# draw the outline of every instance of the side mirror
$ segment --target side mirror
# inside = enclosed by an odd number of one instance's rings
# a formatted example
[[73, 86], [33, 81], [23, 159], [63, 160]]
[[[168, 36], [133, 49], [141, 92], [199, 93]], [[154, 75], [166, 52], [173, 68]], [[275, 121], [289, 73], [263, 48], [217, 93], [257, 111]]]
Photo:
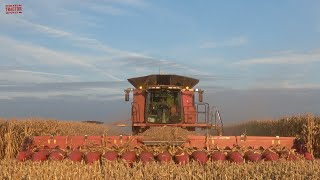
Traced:
[[129, 88], [124, 90], [125, 94], [125, 101], [129, 101], [129, 95], [131, 91], [132, 93], [134, 89], [133, 88]]
[[203, 93], [204, 91], [200, 89], [198, 91], [198, 100], [199, 102], [203, 102]]

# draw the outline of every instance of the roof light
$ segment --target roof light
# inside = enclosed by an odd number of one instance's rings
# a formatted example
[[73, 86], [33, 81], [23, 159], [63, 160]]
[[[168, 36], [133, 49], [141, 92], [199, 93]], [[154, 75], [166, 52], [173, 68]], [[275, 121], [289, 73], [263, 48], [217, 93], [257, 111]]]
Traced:
[[187, 85], [186, 89], [189, 90], [189, 87]]

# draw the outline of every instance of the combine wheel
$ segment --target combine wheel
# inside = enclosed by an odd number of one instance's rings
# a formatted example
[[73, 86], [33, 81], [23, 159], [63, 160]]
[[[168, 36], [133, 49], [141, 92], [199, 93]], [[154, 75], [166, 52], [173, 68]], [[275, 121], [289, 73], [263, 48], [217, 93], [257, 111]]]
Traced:
[[189, 156], [186, 152], [182, 151], [177, 151], [175, 154], [175, 162], [178, 164], [184, 165], [188, 163], [189, 161]]
[[244, 153], [244, 157], [247, 161], [248, 156], [254, 153], [254, 151], [253, 150], [249, 150]]
[[263, 159], [262, 158], [260, 153], [249, 153], [251, 154], [247, 155], [245, 159], [249, 162], [259, 162]]
[[22, 162], [26, 161], [26, 160], [30, 159], [31, 154], [27, 151], [20, 151], [17, 156], [17, 161]]
[[92, 164], [96, 161], [99, 161], [101, 157], [101, 153], [99, 152], [88, 152], [85, 157], [85, 160], [86, 164]]
[[42, 162], [47, 160], [47, 154], [45, 152], [41, 151], [37, 152], [35, 152], [32, 156], [32, 161], [35, 162]]
[[145, 164], [154, 160], [154, 157], [152, 153], [147, 151], [143, 151], [140, 155], [140, 157], [139, 157], [141, 162], [144, 164]]
[[83, 155], [83, 153], [78, 150], [74, 150], [76, 151], [72, 151], [68, 156], [69, 159], [74, 162], [81, 162]]
[[227, 157], [230, 162], [237, 163], [237, 164], [242, 163], [244, 159], [243, 158], [242, 154], [240, 152], [236, 151], [231, 151], [233, 152], [229, 152]]
[[262, 158], [266, 161], [277, 161], [279, 159], [279, 155], [277, 153], [269, 151], [265, 151], [262, 155]]
[[137, 159], [136, 154], [134, 151], [130, 151], [123, 153], [121, 156], [122, 158], [126, 163], [132, 167], [133, 164], [136, 160]]
[[164, 153], [159, 153], [156, 158], [157, 158], [157, 162], [158, 161], [161, 163], [167, 163], [171, 161], [172, 159], [172, 157], [170, 153], [168, 152], [162, 152]]
[[38, 152], [46, 155], [47, 156], [49, 156], [50, 152], [50, 151], [46, 149], [41, 149], [43, 150], [39, 150]]
[[214, 161], [222, 161], [222, 162], [226, 160], [226, 157], [224, 153], [220, 151], [216, 151], [212, 153], [211, 154], [211, 160]]
[[194, 151], [191, 156], [192, 156], [193, 160], [197, 161], [198, 162], [203, 165], [204, 164], [208, 161], [208, 156], [206, 152], [202, 151]]
[[107, 151], [106, 153], [105, 151], [104, 157], [106, 160], [111, 162], [116, 160], [118, 156], [118, 153], [114, 151]]
[[55, 161], [60, 161], [64, 159], [65, 157], [65, 155], [61, 152], [57, 151], [53, 151], [49, 156], [49, 159]]

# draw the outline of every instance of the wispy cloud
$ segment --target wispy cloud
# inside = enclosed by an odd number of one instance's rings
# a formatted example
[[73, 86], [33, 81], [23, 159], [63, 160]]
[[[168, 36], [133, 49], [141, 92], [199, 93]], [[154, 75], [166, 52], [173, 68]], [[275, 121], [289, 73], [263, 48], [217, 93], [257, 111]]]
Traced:
[[134, 60], [138, 63], [142, 61], [145, 62], [147, 61], [162, 65], [179, 66], [177, 63], [171, 62], [168, 60], [158, 59], [150, 56], [135, 52], [131, 52], [114, 48], [94, 38], [87, 37], [76, 34], [60, 29], [31, 22], [23, 19], [15, 19], [19, 24], [25, 28], [31, 28], [28, 30], [39, 32], [49, 37], [56, 38], [61, 38], [62, 40], [66, 40], [70, 41], [73, 46], [84, 47], [87, 49], [91, 49], [97, 51], [101, 51], [105, 53], [108, 53], [109, 59], [115, 58], [125, 60]]
[[112, 3], [125, 5], [133, 7], [141, 7], [139, 8], [147, 6], [147, 4], [145, 0], [104, 0], [104, 2], [108, 3]]
[[123, 96], [123, 89], [129, 84], [123, 81], [124, 82], [81, 82], [59, 83], [46, 83], [48, 82], [41, 83], [37, 83], [19, 84], [3, 86], [0, 90], [0, 99], [30, 98], [47, 99], [57, 98], [76, 97], [89, 99], [96, 100], [109, 100], [118, 99]]
[[320, 84], [318, 83], [292, 83], [284, 81], [282, 84], [282, 88], [295, 89], [320, 89]]
[[247, 65], [266, 64], [307, 64], [316, 62], [320, 62], [320, 49], [317, 49], [315, 50], [302, 53], [297, 52], [289, 51], [286, 53], [281, 54], [272, 56], [270, 57], [265, 57], [249, 59], [239, 61], [233, 64], [238, 65]]
[[8, 92], [0, 93], [0, 99], [5, 99], [10, 100], [20, 98], [27, 98], [48, 99], [62, 99], [70, 97], [86, 98], [88, 100], [97, 100], [102, 101], [120, 99], [124, 97], [120, 94], [114, 94], [109, 92], [118, 92], [118, 90], [115, 90], [111, 88], [97, 89], [92, 88], [90, 89], [86, 89], [70, 91], [50, 91], [36, 92], [38, 93], [32, 92]]
[[[22, 39], [18, 39], [7, 36], [1, 36], [0, 39], [3, 42], [2, 55], [0, 55], [3, 59], [12, 60], [16, 65], [24, 67], [19, 70], [25, 70], [25, 74], [29, 73], [29, 76], [46, 76], [48, 75], [37, 73], [39, 74], [32, 73], [30, 68], [32, 65], [46, 69], [43, 71], [51, 70], [47, 73], [63, 74], [58, 67], [71, 69], [78, 74], [83, 74], [79, 78], [86, 76], [87, 77], [97, 78], [98, 75], [107, 79], [114, 80], [121, 80], [125, 77], [129, 77], [133, 75], [139, 75], [157, 72], [158, 66], [170, 73], [174, 73], [185, 72], [186, 68], [191, 73], [200, 74], [202, 72], [195, 69], [168, 59], [160, 59], [152, 56], [137, 52], [132, 52], [120, 49], [114, 48], [108, 44], [93, 37], [89, 37], [67, 29], [63, 26], [56, 27], [51, 25], [52, 23], [45, 22], [37, 20], [37, 15], [30, 19], [24, 17], [0, 18], [7, 26], [17, 31], [22, 30], [25, 35], [36, 35], [56, 42], [54, 43], [42, 45], [38, 43], [33, 43], [33, 38]], [[87, 4], [89, 9], [98, 13], [105, 9], [100, 7], [109, 7], [108, 12], [111, 11], [115, 14], [127, 13], [128, 8], [134, 8], [143, 9], [149, 5], [143, 0], [105, 0], [103, 1], [93, 1], [81, 3], [81, 6]], [[44, 8], [50, 7], [54, 9], [58, 12], [66, 12], [70, 11], [77, 14], [76, 21], [87, 15], [79, 14], [71, 9], [66, 9], [71, 2], [58, 1], [49, 5], [44, 4]], [[54, 44], [64, 42], [64, 49], [54, 46]], [[67, 51], [71, 48], [82, 48], [84, 51]], [[37, 4], [32, 4], [35, 11], [37, 13]], [[17, 53], [13, 56], [13, 49]]]
[[[122, 15], [130, 16], [136, 14], [136, 10], [141, 10], [146, 7], [147, 7], [147, 4], [143, 1], [116, 1], [118, 0], [112, 1], [114, 0], [108, 1], [109, 0], [105, 1], [91, 1], [83, 2], [77, 5], [81, 7], [82, 8], [86, 8], [86, 10], [90, 13], [94, 13], [106, 15], [119, 16], [124, 16]], [[68, 10], [65, 10], [66, 13], [68, 13]]]
[[[112, 80], [120, 80], [116, 75], [112, 75], [111, 71], [118, 67], [123, 70], [132, 69], [135, 71], [139, 70], [140, 73], [148, 72], [148, 67], [152, 67], [156, 66], [178, 68], [182, 69], [187, 68], [168, 60], [159, 59], [139, 53], [126, 51], [113, 48], [96, 39], [78, 35], [68, 31], [32, 22], [21, 18], [14, 18], [10, 21], [6, 21], [10, 25], [17, 26], [31, 33], [40, 33], [45, 36], [56, 40], [61, 40], [70, 42], [66, 45], [73, 46], [82, 47], [86, 50], [80, 53], [81, 55], [77, 53], [64, 52], [60, 50], [55, 50], [49, 47], [45, 47], [40, 45], [35, 45], [31, 42], [27, 42], [4, 36], [0, 36], [0, 39], [3, 43], [2, 54], [1, 56], [5, 59], [9, 59], [11, 58], [15, 61], [21, 64], [27, 65], [36, 64], [34, 65], [44, 64], [51, 67], [54, 66], [65, 66], [65, 65], [81, 67], [83, 69], [92, 71], [106, 76]], [[88, 50], [102, 52], [106, 56], [94, 56], [90, 55], [84, 56]], [[104, 64], [108, 64], [107, 67], [100, 68]], [[119, 72], [114, 72], [114, 74], [119, 74]], [[16, 52], [13, 58], [14, 51]]]
[[19, 83], [38, 82], [38, 83], [45, 82], [60, 81], [56, 79], [56, 78], [32, 73], [18, 72], [13, 71], [9, 70], [1, 70], [0, 73], [0, 84], [6, 84]]
[[109, 5], [102, 5], [92, 4], [88, 6], [88, 9], [97, 13], [104, 14], [118, 15], [122, 15], [127, 14], [129, 13], [123, 9], [119, 8]]
[[14, 62], [26, 67], [30, 67], [32, 64], [39, 67], [41, 65], [48, 69], [52, 68], [57, 69], [58, 67], [67, 68], [65, 67], [74, 68], [78, 68], [78, 71], [90, 71], [104, 76], [113, 80], [121, 80], [115, 76], [111, 74], [106, 70], [101, 69], [88, 60], [90, 57], [82, 56], [84, 55], [68, 53], [51, 49], [41, 46], [34, 45], [29, 43], [19, 41], [6, 37], [0, 36], [0, 41], [4, 43], [0, 47], [0, 53], [1, 51], [0, 57], [7, 60], [12, 59]]
[[266, 78], [263, 80], [257, 81], [248, 88], [253, 89], [320, 89], [320, 83], [314, 82], [306, 82], [300, 79], [304, 78], [298, 75], [291, 75], [294, 77], [290, 77], [284, 78], [286, 77], [280, 77], [277, 79], [278, 78], [271, 76], [273, 77]]
[[24, 31], [28, 31], [31, 33], [41, 33], [42, 35], [46, 35], [47, 37], [57, 39], [55, 38], [60, 38], [60, 40], [67, 40], [71, 42], [71, 45], [77, 46], [81, 46], [98, 50], [102, 50], [106, 52], [115, 53], [129, 53], [127, 52], [112, 48], [106, 45], [94, 38], [87, 37], [76, 34], [72, 32], [69, 32], [65, 30], [49, 26], [31, 22], [31, 21], [20, 18], [13, 18], [10, 20], [5, 20], [8, 22], [6, 22], [9, 26], [18, 27], [24, 30]]
[[286, 79], [280, 79], [276, 81], [277, 80], [269, 80], [257, 82], [254, 86], [251, 87], [251, 89], [276, 89], [280, 90], [289, 89], [297, 89], [295, 90], [302, 89], [308, 89], [319, 90], [320, 88], [320, 83], [312, 82], [307, 82], [297, 81], [293, 79], [295, 78], [290, 78]]
[[[8, 37], [2, 36], [0, 36], [0, 41], [4, 43], [1, 46], [1, 57], [4, 59], [10, 57], [9, 54], [14, 55], [15, 59], [21, 59], [22, 61], [25, 59], [31, 63], [31, 64], [44, 63], [44, 62], [49, 65], [58, 65], [56, 66], [63, 65], [76, 65], [88, 68], [92, 67], [92, 65], [88, 63], [87, 64], [83, 58], [81, 58], [77, 57], [72, 54], [59, 51], [55, 51], [51, 49], [41, 46], [36, 45], [22, 41], [16, 40]], [[27, 58], [32, 58], [32, 60], [37, 60], [37, 62], [33, 62], [29, 59]]]
[[247, 44], [248, 40], [245, 36], [239, 36], [237, 37], [233, 37], [224, 41], [220, 42], [210, 41], [204, 43], [200, 45], [200, 48], [211, 48], [226, 47], [230, 47], [241, 46]]
[[[0, 51], [0, 57], [7, 60], [7, 62], [12, 61], [8, 64], [18, 65], [25, 68], [11, 68], [10, 75], [13, 71], [11, 70], [20, 71], [21, 76], [11, 76], [17, 79], [8, 78], [12, 81], [28, 81], [27, 80], [29, 76], [30, 81], [38, 80], [39, 82], [50, 81], [48, 78], [52, 78], [52, 81], [56, 81], [57, 77], [52, 77], [53, 74], [57, 75], [61, 72], [61, 76], [65, 77], [64, 80], [71, 80], [72, 78], [68, 78], [60, 71], [66, 68], [72, 69], [83, 76], [78, 76], [78, 81], [84, 76], [91, 77], [89, 76], [96, 77], [100, 74], [104, 79], [115, 80], [121, 80], [125, 77], [129, 77], [133, 75], [140, 75], [144, 74], [155, 73], [159, 66], [164, 69], [171, 71], [171, 73], [184, 72], [188, 68], [188, 72], [197, 74], [202, 73], [193, 68], [168, 60], [155, 58], [150, 56], [133, 52], [129, 52], [111, 48], [96, 40], [83, 37], [78, 37], [70, 33], [62, 33], [69, 38], [71, 42], [78, 41], [83, 41], [82, 46], [103, 52], [109, 56], [94, 56], [86, 55], [85, 51], [80, 54], [61, 51], [22, 41], [20, 41], [4, 36], [0, 36], [0, 40], [2, 43]], [[52, 69], [48, 72], [37, 73], [33, 70], [28, 69], [33, 66], [43, 68], [47, 70]], [[27, 76], [23, 76], [22, 74], [28, 74]], [[51, 30], [48, 32], [57, 32]]]
[[30, 28], [35, 31], [49, 35], [51, 37], [72, 37], [72, 33], [71, 33], [61, 30], [51, 27], [39, 24], [33, 23], [24, 19], [20, 18], [16, 18], [14, 19], [19, 26], [23, 26], [24, 27]]
[[225, 41], [223, 45], [226, 46], [240, 46], [245, 45], [248, 41], [248, 39], [247, 38], [243, 36], [238, 36], [240, 37], [234, 37], [226, 41]]
[[16, 69], [1, 69], [0, 76], [0, 84], [4, 82], [11, 83], [31, 83], [36, 82], [41, 83], [54, 82], [75, 81], [79, 81], [79, 77], [72, 75], [61, 74], [44, 72], [26, 70]]

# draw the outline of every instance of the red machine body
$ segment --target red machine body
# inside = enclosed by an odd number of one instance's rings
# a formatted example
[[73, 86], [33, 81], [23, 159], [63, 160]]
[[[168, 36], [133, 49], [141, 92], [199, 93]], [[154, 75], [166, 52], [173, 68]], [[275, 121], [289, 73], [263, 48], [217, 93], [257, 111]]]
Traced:
[[[129, 101], [129, 93], [133, 91], [132, 114], [132, 128], [134, 133], [141, 132], [152, 126], [174, 126], [186, 128], [189, 130], [194, 131], [197, 127], [202, 128], [219, 129], [217, 122], [214, 118], [212, 110], [208, 104], [202, 102], [202, 96], [203, 90], [199, 89], [192, 89], [199, 81], [199, 80], [183, 76], [173, 75], [158, 75], [152, 75], [128, 79], [128, 81], [136, 88], [129, 88], [125, 90], [126, 94], [126, 100]], [[199, 94], [198, 100], [201, 102], [195, 102], [195, 94]]]
[[176, 145], [193, 148], [204, 149], [230, 149], [235, 146], [242, 147], [250, 147], [254, 149], [266, 149], [272, 146], [280, 146], [289, 149], [295, 148], [294, 137], [278, 137], [244, 136], [206, 136], [190, 135], [184, 140], [175, 140], [173, 139], [169, 141], [151, 141], [143, 136], [35, 136], [30, 138], [26, 138], [23, 143], [21, 147], [21, 151], [31, 150], [35, 148], [46, 149], [77, 149], [81, 148], [84, 149], [88, 149], [96, 147], [119, 147], [123, 146], [138, 147], [146, 145], [168, 145], [166, 144]]

